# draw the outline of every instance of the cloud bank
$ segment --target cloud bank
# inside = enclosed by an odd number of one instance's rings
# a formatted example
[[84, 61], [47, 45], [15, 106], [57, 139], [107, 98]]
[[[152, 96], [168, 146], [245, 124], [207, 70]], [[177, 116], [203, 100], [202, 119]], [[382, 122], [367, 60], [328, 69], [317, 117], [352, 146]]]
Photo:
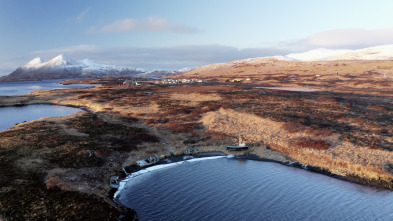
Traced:
[[167, 19], [163, 18], [153, 17], [149, 17], [141, 20], [131, 18], [127, 18], [120, 20], [115, 21], [109, 24], [102, 25], [98, 25], [90, 27], [88, 31], [90, 33], [107, 33], [126, 32], [134, 30], [155, 31], [164, 31], [182, 33], [194, 33], [198, 32], [198, 30], [181, 23], [171, 22], [167, 21]]
[[393, 27], [389, 28], [379, 29], [362, 29], [358, 28], [338, 29], [330, 30], [314, 34], [308, 37], [297, 42], [298, 47], [308, 50], [317, 48], [342, 49], [359, 49], [363, 48], [376, 46], [389, 44], [393, 44]]

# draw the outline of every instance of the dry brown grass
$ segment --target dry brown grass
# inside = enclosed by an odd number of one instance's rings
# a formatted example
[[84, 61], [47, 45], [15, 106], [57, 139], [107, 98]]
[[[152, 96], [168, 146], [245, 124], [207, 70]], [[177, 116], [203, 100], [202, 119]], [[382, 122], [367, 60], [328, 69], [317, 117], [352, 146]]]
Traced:
[[[94, 186], [99, 183], [104, 186], [112, 173], [94, 169], [83, 170], [79, 167], [86, 165], [90, 168], [99, 165], [109, 168], [119, 168], [132, 165], [139, 159], [156, 154], [167, 157], [173, 154], [182, 154], [187, 146], [200, 147], [202, 151], [221, 151], [227, 153], [225, 146], [236, 143], [239, 134], [250, 147], [249, 152], [263, 157], [287, 162], [289, 158], [307, 164], [318, 166], [337, 174], [361, 177], [366, 180], [383, 180], [389, 183], [392, 179], [390, 166], [392, 162], [393, 139], [392, 112], [393, 94], [386, 90], [385, 84], [378, 74], [366, 72], [356, 76], [348, 75], [323, 75], [317, 78], [308, 68], [315, 68], [314, 72], [321, 71], [325, 64], [313, 66], [308, 63], [297, 63], [298, 67], [293, 67], [293, 73], [266, 73], [258, 69], [281, 70], [280, 64], [262, 63], [253, 60], [251, 69], [256, 75], [248, 76], [245, 70], [241, 76], [255, 78], [252, 82], [238, 83], [214, 83], [186, 86], [178, 85], [172, 86], [164, 85], [154, 86], [147, 84], [140, 87], [123, 87], [115, 83], [107, 84], [94, 88], [39, 91], [29, 95], [1, 99], [0, 105], [39, 103], [55, 103], [82, 106], [92, 109], [96, 117], [82, 118], [87, 113], [76, 113], [70, 118], [81, 118], [70, 126], [65, 124], [68, 118], [44, 119], [56, 133], [48, 129], [23, 135], [26, 142], [18, 146], [28, 147], [29, 151], [17, 153], [19, 158], [12, 161], [20, 172], [31, 174], [31, 170], [44, 172], [40, 179], [44, 180], [47, 173], [47, 186], [88, 193], [88, 187], [79, 181], [92, 180], [88, 185], [101, 195], [105, 195], [107, 189]], [[36, 152], [29, 150], [31, 142], [47, 149], [60, 147], [62, 155], [55, 161], [60, 166], [68, 169], [44, 168], [45, 160], [37, 160], [37, 153], [44, 154], [48, 152]], [[267, 84], [283, 84], [301, 86], [306, 83], [330, 90], [305, 93], [260, 89], [250, 83], [260, 83]], [[0, 151], [6, 151], [7, 145], [21, 140], [16, 131], [29, 127], [30, 123], [24, 123], [5, 133], [7, 138], [0, 140]], [[237, 71], [250, 64], [239, 62], [235, 66], [224, 66]], [[86, 154], [92, 146], [97, 159], [104, 159], [95, 161]], [[8, 153], [1, 156], [0, 167], [11, 156], [16, 156]], [[227, 73], [219, 77], [223, 79], [236, 76], [238, 72]], [[366, 80], [374, 76], [378, 87], [372, 87], [373, 82]], [[78, 182], [71, 182], [69, 178], [73, 176], [81, 177]], [[106, 174], [94, 180], [93, 175], [99, 173]], [[350, 67], [340, 61], [336, 67]], [[136, 125], [139, 129], [134, 131], [128, 131]], [[61, 144], [55, 143], [62, 140], [70, 141]], [[142, 129], [146, 135], [137, 135]], [[380, 185], [393, 190], [393, 186]], [[330, 92], [339, 89], [340, 93]], [[115, 161], [108, 163], [110, 157]], [[284, 63], [289, 67], [294, 64]], [[18, 183], [25, 182], [19, 179]]]
[[256, 115], [243, 113], [232, 110], [221, 109], [215, 112], [210, 112], [204, 115], [201, 121], [210, 133], [226, 134], [236, 138], [240, 134], [245, 141], [249, 143], [261, 142], [272, 147], [272, 148], [288, 154], [294, 159], [300, 162], [307, 164], [315, 165], [341, 175], [355, 175], [372, 179], [377, 179], [381, 177], [388, 179], [393, 178], [393, 176], [383, 169], [383, 165], [392, 161], [393, 157], [393, 153], [387, 150], [379, 150], [356, 146], [348, 142], [340, 142], [340, 134], [329, 132], [316, 132], [310, 128], [313, 133], [307, 132], [307, 130], [301, 131], [295, 131], [293, 127], [289, 127], [287, 122], [286, 124], [258, 117]]
[[230, 62], [222, 64], [215, 64], [199, 67], [185, 74], [175, 77], [184, 78], [192, 78], [215, 79], [222, 81], [229, 79], [242, 78], [251, 78], [254, 80], [249, 83], [256, 83], [268, 86], [302, 86], [330, 90], [334, 88], [334, 90], [346, 90], [350, 88], [373, 90], [377, 88], [380, 89], [388, 89], [393, 81], [393, 75], [390, 71], [393, 67], [393, 61], [318, 61], [310, 62], [282, 61], [273, 59], [259, 58], [248, 59]]
[[210, 94], [202, 93], [186, 93], [188, 94], [182, 93], [174, 93], [172, 94], [171, 95], [171, 99], [183, 101], [189, 101], [188, 105], [197, 106], [200, 102], [217, 101], [221, 100], [221, 96], [219, 94], [215, 93], [208, 93]]

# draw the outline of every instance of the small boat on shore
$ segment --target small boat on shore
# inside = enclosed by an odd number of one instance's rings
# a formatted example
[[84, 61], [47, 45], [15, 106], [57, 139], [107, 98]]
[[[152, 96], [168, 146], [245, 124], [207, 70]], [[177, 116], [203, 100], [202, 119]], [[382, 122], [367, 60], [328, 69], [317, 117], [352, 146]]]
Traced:
[[139, 167], [144, 167], [152, 165], [158, 162], [161, 159], [156, 155], [152, 156], [151, 156], [147, 158], [140, 160], [139, 160], [136, 162]]
[[192, 155], [196, 154], [200, 152], [200, 148], [198, 148], [188, 147], [183, 153], [186, 155]]
[[240, 146], [228, 146], [226, 147], [228, 151], [229, 150], [236, 150], [234, 151], [241, 150], [247, 150], [248, 148], [248, 146], [244, 145]]
[[228, 146], [225, 148], [228, 150], [238, 151], [243, 150], [247, 150], [248, 148], [248, 146], [244, 143], [243, 143], [241, 138], [239, 135], [239, 143], [238, 145]]
[[115, 189], [119, 188], [120, 184], [119, 186], [119, 176], [112, 176], [110, 179], [110, 187], [113, 188], [117, 188]]

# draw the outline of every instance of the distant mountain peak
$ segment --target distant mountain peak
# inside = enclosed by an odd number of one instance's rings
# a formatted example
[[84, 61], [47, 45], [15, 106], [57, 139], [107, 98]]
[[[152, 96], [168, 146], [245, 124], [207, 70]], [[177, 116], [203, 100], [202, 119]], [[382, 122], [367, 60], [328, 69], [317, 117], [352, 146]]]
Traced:
[[79, 63], [74, 60], [63, 54], [61, 54], [59, 55], [47, 62], [46, 63], [45, 65], [48, 66], [59, 66], [76, 65], [77, 63]]
[[46, 62], [44, 62], [41, 58], [37, 57], [30, 61], [25, 65], [17, 69], [8, 75], [0, 78], [0, 81], [36, 80], [50, 79], [71, 78], [91, 78], [112, 77], [127, 76], [131, 77], [139, 75], [146, 72], [145, 70], [132, 67], [99, 64], [87, 59], [79, 61], [73, 59], [63, 54], [61, 54]]
[[45, 62], [41, 59], [43, 58], [37, 57], [35, 58], [30, 61], [25, 65], [24, 64], [23, 68], [37, 68], [41, 66], [43, 66], [41, 65]]

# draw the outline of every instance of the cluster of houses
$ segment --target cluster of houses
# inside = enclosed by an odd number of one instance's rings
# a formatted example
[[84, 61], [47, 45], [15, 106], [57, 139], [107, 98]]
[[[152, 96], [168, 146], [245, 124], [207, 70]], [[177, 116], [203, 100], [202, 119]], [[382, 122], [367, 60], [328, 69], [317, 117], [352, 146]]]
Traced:
[[251, 80], [253, 79], [249, 78], [244, 79], [238, 78], [234, 79], [228, 79], [224, 82], [228, 82], [239, 83], [245, 81], [243, 80], [248, 81], [253, 81]]
[[[206, 82], [200, 79], [161, 79], [163, 80], [158, 80], [153, 83], [157, 85], [162, 84], [191, 84], [198, 83], [202, 83]], [[125, 80], [124, 80], [122, 84], [126, 86], [140, 86], [143, 84], [135, 80], [127, 79]]]
[[160, 81], [156, 81], [155, 84], [188, 84], [199, 83], [203, 83], [204, 81], [200, 79], [164, 79]]

